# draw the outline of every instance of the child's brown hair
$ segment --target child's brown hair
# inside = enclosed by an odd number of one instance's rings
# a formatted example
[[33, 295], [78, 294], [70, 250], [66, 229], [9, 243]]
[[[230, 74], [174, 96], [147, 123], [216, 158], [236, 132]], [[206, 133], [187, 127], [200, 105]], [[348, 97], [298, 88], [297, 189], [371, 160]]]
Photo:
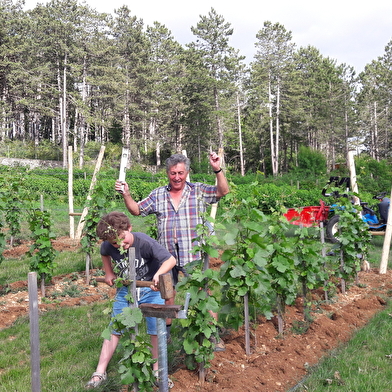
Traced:
[[111, 212], [101, 218], [97, 225], [96, 232], [98, 237], [103, 240], [107, 240], [112, 241], [117, 239], [120, 234], [125, 231], [128, 231], [131, 226], [130, 220], [124, 213], [120, 212]]

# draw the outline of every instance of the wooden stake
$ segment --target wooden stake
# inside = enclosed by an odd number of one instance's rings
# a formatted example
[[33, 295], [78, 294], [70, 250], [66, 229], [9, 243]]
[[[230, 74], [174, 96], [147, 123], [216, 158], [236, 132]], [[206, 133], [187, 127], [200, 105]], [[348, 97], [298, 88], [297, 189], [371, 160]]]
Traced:
[[73, 194], [73, 161], [72, 146], [68, 146], [68, 188], [69, 210], [69, 214], [70, 234], [70, 238], [73, 239], [75, 238], [74, 215]]
[[[105, 146], [101, 146], [101, 147], [96, 164], [92, 179], [87, 197], [87, 201], [91, 200], [91, 195], [95, 185], [97, 173], [99, 172], [102, 162], [104, 154], [105, 148]], [[88, 207], [84, 207], [78, 226], [76, 234], [76, 238], [79, 239], [81, 238], [82, 231], [84, 227], [85, 223], [84, 217], [85, 218], [88, 212]]]
[[[182, 150], [182, 156], [183, 154], [186, 158], [187, 157], [187, 153], [186, 150]], [[187, 182], [190, 182], [190, 178], [189, 171], [186, 179]]]
[[[392, 209], [390, 206], [389, 208], [387, 220], [387, 224], [384, 241], [381, 260], [380, 269], [380, 274], [385, 274], [387, 270], [388, 260], [390, 250], [392, 233]], [[392, 199], [392, 189], [391, 191], [390, 200]]]
[[351, 188], [353, 192], [358, 194], [358, 187], [356, 179], [356, 173], [354, 159], [354, 151], [349, 151], [348, 154], [348, 160], [350, 172], [350, 176]]
[[[218, 203], [219, 202], [212, 204], [210, 216], [214, 219], [215, 219], [217, 211]], [[224, 160], [224, 155], [223, 150], [221, 147], [218, 152], [219, 158], [220, 156], [222, 164], [221, 166], [223, 170], [225, 165]]]
[[39, 328], [38, 301], [37, 278], [37, 272], [30, 272], [28, 275], [28, 282], [29, 304], [30, 326], [30, 346], [31, 354], [30, 352], [31, 372], [31, 380], [32, 392], [40, 392], [41, 388], [40, 375], [40, 349], [39, 332]]

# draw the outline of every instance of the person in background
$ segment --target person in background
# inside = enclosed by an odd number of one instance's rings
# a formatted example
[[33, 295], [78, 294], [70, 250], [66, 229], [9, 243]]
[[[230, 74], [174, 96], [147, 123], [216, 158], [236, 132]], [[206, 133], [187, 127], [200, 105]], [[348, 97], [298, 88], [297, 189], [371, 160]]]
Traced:
[[[144, 303], [165, 304], [158, 289], [159, 275], [170, 272], [176, 263], [175, 258], [161, 245], [155, 240], [143, 233], [133, 232], [129, 218], [122, 212], [111, 212], [103, 217], [98, 223], [96, 231], [99, 238], [103, 240], [100, 249], [105, 275], [105, 283], [112, 286], [116, 277], [128, 278], [128, 252], [124, 252], [131, 247], [135, 248], [135, 259], [136, 279], [148, 281], [154, 283], [149, 287], [137, 288], [138, 293], [137, 303]], [[90, 380], [86, 385], [87, 388], [95, 388], [107, 379], [107, 367], [116, 349], [121, 335], [121, 331], [112, 330], [110, 340], [105, 339], [102, 346], [98, 364]], [[153, 359], [158, 359], [157, 319], [153, 317], [146, 317], [147, 331], [151, 339]], [[129, 302], [124, 298], [128, 293], [128, 286], [117, 288], [113, 309], [112, 318], [122, 312], [124, 308], [129, 306]], [[158, 374], [158, 361], [153, 364], [154, 373]], [[172, 381], [169, 379], [169, 386], [173, 386]]]
[[[208, 205], [215, 203], [229, 192], [228, 182], [221, 167], [221, 158], [213, 151], [209, 156], [209, 161], [212, 169], [216, 176], [216, 185], [209, 185], [199, 182], [191, 183], [186, 180], [190, 170], [190, 160], [182, 154], [174, 154], [166, 160], [166, 171], [168, 179], [168, 185], [156, 188], [144, 199], [138, 203], [131, 196], [127, 182], [116, 181], [115, 190], [122, 193], [126, 207], [131, 214], [144, 216], [155, 214], [157, 218], [158, 236], [157, 240], [162, 245], [176, 258], [176, 265], [172, 270], [174, 285], [178, 282], [179, 273], [185, 273], [184, 266], [192, 261], [200, 259], [200, 253], [193, 253], [192, 249], [197, 238], [196, 226], [203, 223], [203, 215], [207, 209]], [[221, 338], [215, 345], [215, 351], [225, 351], [224, 343]], [[174, 303], [175, 297], [165, 302], [170, 305]], [[170, 330], [171, 320], [168, 320], [168, 336], [170, 336]], [[212, 315], [217, 321], [217, 314]]]

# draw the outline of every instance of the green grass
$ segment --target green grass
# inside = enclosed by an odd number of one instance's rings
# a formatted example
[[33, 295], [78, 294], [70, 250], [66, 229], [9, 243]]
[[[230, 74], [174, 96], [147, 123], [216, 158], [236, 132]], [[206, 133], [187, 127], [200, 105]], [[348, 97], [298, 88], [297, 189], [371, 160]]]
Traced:
[[[0, 286], [4, 286], [13, 282], [21, 280], [27, 280], [30, 260], [27, 255], [23, 255], [17, 259], [5, 259], [0, 265]], [[85, 271], [85, 253], [80, 249], [75, 252], [58, 252], [55, 258], [56, 267], [53, 274], [55, 276], [74, 272]], [[102, 268], [102, 263], [98, 251], [98, 246], [92, 257], [93, 268]]]
[[[376, 267], [379, 268], [380, 266], [383, 247], [385, 237], [383, 236], [373, 236], [372, 239], [372, 246], [369, 253], [369, 257], [368, 260], [372, 267]], [[389, 251], [388, 264], [388, 269], [391, 269], [392, 263], [392, 252]]]
[[386, 357], [392, 353], [392, 319], [390, 315], [392, 311], [392, 302], [389, 302], [388, 307], [376, 315], [365, 327], [358, 331], [350, 341], [345, 346], [334, 351], [317, 366], [311, 370], [310, 375], [291, 391], [303, 392], [307, 391], [318, 392], [332, 392], [336, 391], [343, 392], [388, 392], [392, 391], [392, 358]]
[[[95, 369], [97, 363], [102, 341], [101, 334], [108, 322], [108, 317], [102, 313], [107, 304], [92, 304], [94, 305], [69, 308], [61, 308], [41, 314], [39, 319], [40, 339], [40, 354], [41, 360], [40, 364], [41, 384], [42, 391], [53, 392], [75, 392], [85, 390], [84, 386]], [[21, 318], [10, 328], [0, 331], [0, 392], [28, 392], [30, 383], [30, 357], [29, 324], [27, 318]], [[105, 391], [118, 391], [120, 387], [120, 382], [116, 367], [116, 360], [119, 354], [115, 354], [108, 371], [111, 381]]]
[[[89, 379], [97, 364], [102, 343], [101, 333], [106, 328], [110, 317], [102, 312], [108, 307], [108, 302], [70, 308], [62, 308], [42, 313], [39, 320], [40, 342], [40, 375], [42, 392], [80, 392], [85, 391], [84, 386]], [[12, 327], [0, 331], [0, 392], [28, 392], [31, 384], [29, 325], [28, 318], [24, 317], [17, 320]], [[118, 362], [122, 358], [118, 350], [109, 364], [107, 382], [95, 391], [116, 392], [121, 391], [121, 382], [118, 370]], [[169, 371], [181, 361], [178, 355], [181, 343], [181, 339], [175, 339], [168, 349], [170, 366]], [[178, 336], [180, 326], [173, 324], [172, 334]], [[143, 323], [138, 332], [146, 336], [145, 326]]]

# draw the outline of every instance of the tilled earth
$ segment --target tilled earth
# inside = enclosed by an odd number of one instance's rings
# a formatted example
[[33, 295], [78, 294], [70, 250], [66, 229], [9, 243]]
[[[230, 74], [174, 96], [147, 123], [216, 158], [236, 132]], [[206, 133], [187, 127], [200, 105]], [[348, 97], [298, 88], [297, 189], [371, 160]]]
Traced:
[[[242, 392], [251, 391], [276, 392], [287, 391], [298, 383], [306, 374], [308, 368], [314, 365], [329, 351], [350, 339], [352, 333], [367, 323], [385, 304], [385, 299], [392, 294], [392, 272], [380, 275], [377, 269], [373, 269], [369, 272], [359, 272], [359, 286], [353, 285], [344, 294], [338, 294], [334, 299], [333, 303], [325, 304], [321, 293], [314, 293], [313, 297], [319, 304], [312, 314], [314, 320], [305, 333], [299, 334], [294, 327], [300, 325], [303, 320], [303, 311], [300, 299], [295, 306], [287, 307], [285, 317], [285, 334], [278, 336], [275, 320], [260, 318], [251, 332], [251, 355], [245, 355], [245, 346], [244, 331], [226, 331], [223, 337], [226, 344], [226, 352], [217, 352], [207, 373], [206, 382], [200, 383], [198, 374], [183, 367], [178, 368], [171, 376], [175, 385], [172, 392], [193, 391], [238, 391]], [[49, 303], [39, 300], [39, 309], [43, 312], [59, 306], [76, 306], [105, 300], [114, 294], [114, 290], [103, 283], [87, 285], [83, 274], [74, 274], [53, 277], [52, 285], [47, 286], [46, 296], [56, 296], [56, 301]], [[28, 314], [28, 302], [27, 281], [19, 281], [0, 288], [1, 293], [8, 293], [0, 296], [0, 329], [8, 327], [19, 317]], [[56, 250], [76, 250], [79, 245], [70, 239], [64, 238], [54, 242]], [[6, 257], [21, 255], [28, 249], [28, 243], [8, 250], [4, 252]], [[77, 297], [61, 296], [69, 290], [77, 286], [81, 295]], [[213, 267], [219, 267], [220, 260], [212, 259], [211, 263]]]

